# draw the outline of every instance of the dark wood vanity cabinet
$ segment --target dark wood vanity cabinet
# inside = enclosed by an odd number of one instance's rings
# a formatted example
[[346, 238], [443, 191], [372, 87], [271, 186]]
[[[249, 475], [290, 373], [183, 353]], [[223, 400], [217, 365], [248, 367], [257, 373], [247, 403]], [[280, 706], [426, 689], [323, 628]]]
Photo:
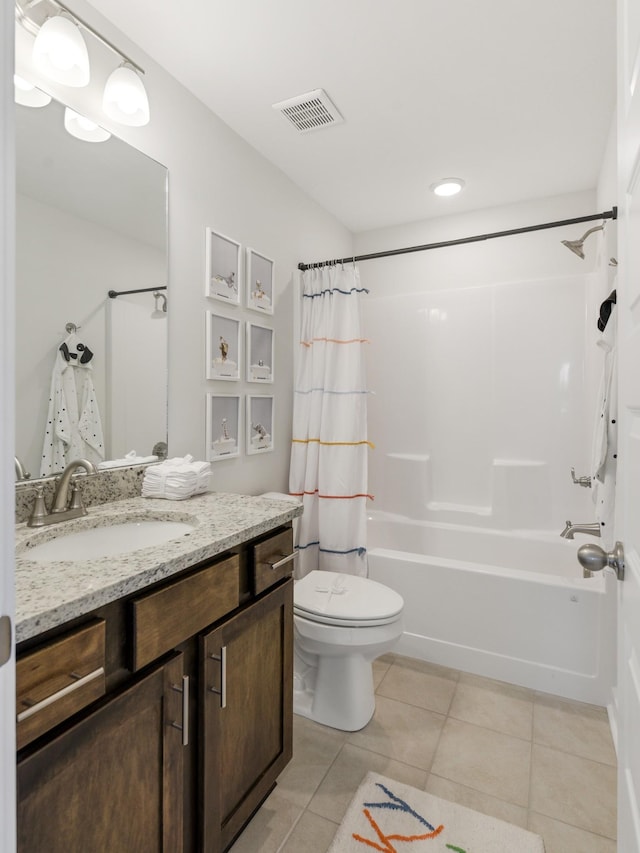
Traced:
[[251, 606], [200, 637], [201, 679], [202, 807], [203, 853], [219, 853], [227, 848], [274, 785], [275, 779], [290, 760], [292, 748], [292, 691], [293, 687], [292, 616], [293, 580], [288, 580], [264, 596]]
[[[256, 581], [256, 573], [265, 574], [255, 557], [268, 552], [266, 567], [283, 559], [283, 550], [292, 545], [290, 529], [282, 529], [181, 574], [174, 579], [88, 615], [87, 619], [24, 653], [18, 648], [18, 715], [26, 706], [29, 728], [23, 735], [25, 745], [18, 754], [18, 853], [219, 853], [227, 849], [275, 784], [276, 778], [291, 758], [292, 734], [293, 580], [280, 567], [272, 571], [272, 586]], [[59, 694], [69, 711], [53, 714], [49, 732], [46, 724], [33, 725], [41, 706], [57, 705]], [[77, 689], [67, 682], [79, 675], [90, 683]], [[21, 691], [20, 662], [30, 681]], [[87, 637], [96, 637], [90, 654], [85, 650]], [[82, 671], [72, 659], [82, 649]]]
[[39, 748], [18, 763], [18, 850], [24, 853], [71, 853], [112, 851], [122, 853], [180, 853], [183, 849], [183, 757], [182, 732], [172, 723], [182, 724], [182, 701], [175, 687], [182, 685], [183, 655], [177, 654], [139, 679], [113, 699], [84, 716], [68, 729]]

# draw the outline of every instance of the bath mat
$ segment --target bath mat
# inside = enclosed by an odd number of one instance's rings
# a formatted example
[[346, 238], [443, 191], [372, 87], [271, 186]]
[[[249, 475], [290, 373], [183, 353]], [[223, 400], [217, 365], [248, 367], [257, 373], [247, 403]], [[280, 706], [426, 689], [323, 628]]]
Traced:
[[544, 843], [540, 836], [513, 825], [440, 798], [375, 773], [368, 773], [351, 802], [328, 853], [367, 853], [372, 850], [388, 853], [544, 853]]

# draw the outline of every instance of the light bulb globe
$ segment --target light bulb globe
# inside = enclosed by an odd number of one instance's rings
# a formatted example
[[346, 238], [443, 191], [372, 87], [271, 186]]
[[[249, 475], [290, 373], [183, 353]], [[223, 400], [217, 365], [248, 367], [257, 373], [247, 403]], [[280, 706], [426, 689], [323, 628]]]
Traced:
[[131, 126], [143, 126], [149, 123], [149, 104], [147, 94], [143, 83], [137, 72], [130, 65], [124, 64], [112, 72], [107, 81], [103, 97], [103, 109], [110, 118], [120, 123]]
[[72, 87], [83, 87], [89, 83], [90, 75], [89, 58], [86, 44], [78, 27], [73, 20], [61, 15], [48, 19], [43, 23], [36, 37], [33, 48], [33, 60], [37, 69], [53, 80]]
[[88, 142], [102, 142], [108, 140], [111, 134], [91, 120], [67, 107], [64, 114], [64, 126], [68, 133], [80, 140]]
[[14, 74], [14, 99], [17, 104], [30, 107], [42, 107], [48, 105], [52, 100], [51, 96], [47, 94], [19, 76]]

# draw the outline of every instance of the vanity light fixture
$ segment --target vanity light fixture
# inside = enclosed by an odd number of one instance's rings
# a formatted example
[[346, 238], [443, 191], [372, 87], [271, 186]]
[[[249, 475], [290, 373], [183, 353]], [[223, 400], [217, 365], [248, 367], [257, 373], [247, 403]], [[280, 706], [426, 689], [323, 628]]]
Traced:
[[452, 177], [442, 179], [431, 185], [430, 189], [437, 195], [445, 197], [446, 196], [452, 196], [460, 192], [466, 183], [461, 179]]
[[24, 106], [35, 107], [42, 107], [48, 105], [52, 100], [51, 96], [36, 87], [18, 75], [14, 75], [14, 99], [16, 103]]
[[89, 34], [118, 57], [121, 63], [109, 76], [105, 86], [102, 106], [106, 114], [113, 120], [125, 125], [140, 126], [148, 124], [150, 117], [148, 97], [141, 78], [145, 71], [82, 19], [58, 0], [16, 0], [16, 20], [29, 32], [35, 36], [33, 51], [33, 61], [36, 68], [51, 79], [70, 86], [86, 86], [90, 78], [89, 58], [83, 32]]
[[48, 18], [41, 26], [35, 40], [33, 48], [33, 60], [36, 68], [54, 81], [73, 87], [84, 87], [89, 83], [90, 69], [87, 47], [79, 28], [73, 19], [63, 13]]
[[64, 113], [64, 127], [71, 135], [83, 141], [94, 142], [102, 142], [107, 140], [112, 136], [109, 132], [84, 116], [67, 107]]
[[106, 84], [103, 97], [103, 108], [105, 113], [114, 120], [120, 123], [132, 126], [145, 126], [149, 121], [149, 106], [147, 94], [142, 81], [133, 65], [125, 61], [121, 66], [114, 70], [109, 77]]

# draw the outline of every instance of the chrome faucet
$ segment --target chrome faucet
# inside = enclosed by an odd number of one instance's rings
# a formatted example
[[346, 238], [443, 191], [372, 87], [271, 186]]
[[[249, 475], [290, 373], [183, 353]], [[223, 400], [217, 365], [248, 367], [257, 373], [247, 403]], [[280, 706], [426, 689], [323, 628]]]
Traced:
[[[77, 488], [76, 484], [72, 482], [72, 477], [77, 468], [84, 468], [88, 474], [98, 474], [95, 464], [84, 459], [72, 460], [67, 466], [57, 482], [52, 505], [51, 514], [58, 513], [80, 507], [83, 511], [77, 514], [86, 514], [86, 510], [82, 506], [79, 496], [76, 496]], [[70, 497], [76, 499], [70, 501]], [[76, 506], [72, 506], [75, 502]]]
[[572, 480], [573, 483], [582, 487], [587, 488], [592, 488], [592, 478], [589, 476], [584, 476], [576, 477], [575, 472], [575, 468], [571, 467], [570, 471]]
[[25, 470], [24, 466], [20, 459], [15, 455], [15, 472], [16, 480], [25, 480], [30, 478], [31, 474]]
[[574, 533], [580, 533], [589, 534], [597, 537], [601, 537], [601, 528], [599, 523], [597, 522], [586, 524], [574, 524], [569, 520], [567, 520], [565, 528], [560, 534], [560, 536], [566, 539], [574, 539]]
[[80, 492], [77, 484], [72, 478], [78, 468], [84, 468], [88, 475], [98, 473], [96, 466], [88, 460], [78, 459], [70, 462], [66, 467], [57, 482], [50, 513], [46, 511], [43, 494], [43, 487], [40, 485], [36, 487], [36, 498], [31, 515], [27, 523], [28, 527], [39, 527], [79, 517], [88, 513], [83, 505]]

